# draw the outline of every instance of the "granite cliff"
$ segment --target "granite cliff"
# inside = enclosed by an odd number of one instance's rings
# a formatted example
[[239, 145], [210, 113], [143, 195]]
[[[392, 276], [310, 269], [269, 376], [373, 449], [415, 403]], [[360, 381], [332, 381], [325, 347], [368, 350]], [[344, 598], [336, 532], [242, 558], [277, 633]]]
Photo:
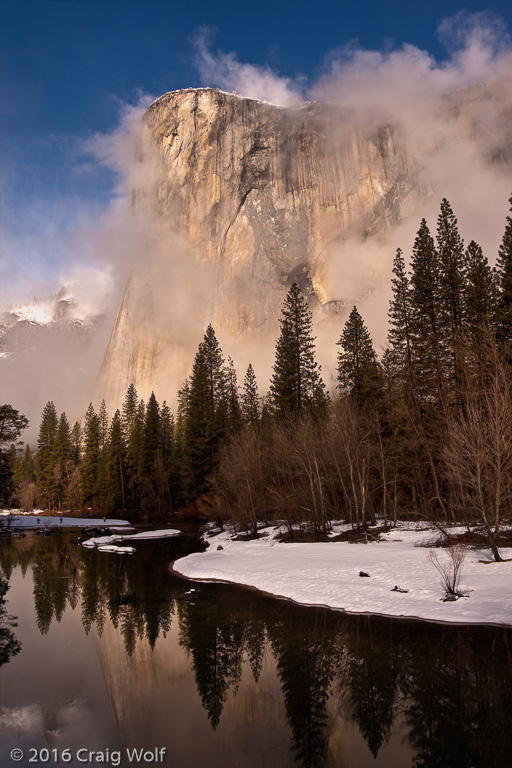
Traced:
[[372, 130], [356, 125], [334, 104], [306, 103], [298, 108], [284, 108], [207, 87], [167, 93], [148, 107], [138, 148], [138, 162], [152, 168], [133, 189], [133, 213], [153, 216], [154, 238], [142, 260], [132, 273], [117, 316], [100, 378], [99, 392], [113, 408], [120, 404], [131, 381], [145, 399], [154, 388], [158, 398], [173, 397], [177, 386], [184, 379], [206, 324], [211, 321], [223, 346], [247, 350], [256, 339], [272, 349], [283, 295], [294, 280], [303, 290], [318, 319], [339, 315], [354, 297], [345, 295], [343, 285], [326, 281], [325, 272], [339, 256], [339, 245], [351, 237], [365, 240], [398, 223], [403, 208], [420, 193], [399, 133], [388, 124]]

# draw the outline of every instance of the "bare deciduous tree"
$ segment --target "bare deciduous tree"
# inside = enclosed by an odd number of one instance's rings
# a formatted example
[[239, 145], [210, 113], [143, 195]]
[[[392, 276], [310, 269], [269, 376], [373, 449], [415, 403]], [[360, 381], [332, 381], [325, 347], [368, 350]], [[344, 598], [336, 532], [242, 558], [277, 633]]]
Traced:
[[512, 498], [512, 413], [510, 373], [495, 354], [485, 372], [475, 377], [474, 385], [467, 398], [464, 411], [450, 420], [444, 457], [447, 475], [452, 485], [452, 503], [468, 518], [468, 522], [482, 524], [495, 560], [501, 560], [497, 545], [497, 540], [503, 515], [509, 506]]
[[440, 576], [441, 584], [446, 595], [454, 597], [461, 597], [463, 596], [459, 589], [462, 566], [467, 552], [467, 546], [461, 542], [450, 546], [444, 550], [446, 557], [444, 562], [441, 561], [437, 552], [431, 549], [427, 557], [437, 570]]

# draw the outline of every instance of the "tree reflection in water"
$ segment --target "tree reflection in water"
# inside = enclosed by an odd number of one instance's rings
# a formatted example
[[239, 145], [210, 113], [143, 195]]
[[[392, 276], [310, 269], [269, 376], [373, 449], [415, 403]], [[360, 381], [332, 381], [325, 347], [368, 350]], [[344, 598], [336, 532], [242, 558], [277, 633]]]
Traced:
[[[406, 736], [414, 755], [414, 768], [502, 768], [510, 763], [512, 748], [509, 705], [512, 664], [509, 648], [512, 631], [504, 628], [454, 627], [362, 616], [349, 616], [323, 609], [305, 608], [226, 585], [201, 585], [195, 602], [181, 600], [186, 585], [169, 572], [169, 561], [186, 553], [177, 539], [144, 542], [133, 557], [112, 556], [82, 548], [64, 536], [47, 539], [36, 537], [0, 547], [0, 563], [5, 574], [18, 564], [25, 568], [33, 558], [34, 604], [39, 630], [46, 634], [53, 620], [60, 621], [67, 605], [80, 608], [82, 621], [86, 634], [94, 626], [100, 635], [107, 620], [120, 630], [129, 656], [144, 638], [153, 649], [159, 637], [167, 635], [175, 618], [178, 622], [180, 642], [189, 654], [199, 696], [213, 729], [218, 727], [229, 692], [236, 693], [246, 664], [257, 683], [265, 656], [274, 657], [289, 724], [296, 764], [302, 768], [320, 768], [331, 761], [329, 739], [339, 720], [355, 724], [375, 759], [388, 742], [395, 726]], [[19, 651], [19, 645], [4, 620], [1, 663]]]
[[12, 616], [7, 613], [6, 603], [7, 603], [5, 596], [9, 588], [9, 582], [0, 575], [0, 666], [9, 662], [11, 658], [20, 652], [21, 648], [21, 644], [16, 638], [13, 629], [17, 626], [16, 617]]

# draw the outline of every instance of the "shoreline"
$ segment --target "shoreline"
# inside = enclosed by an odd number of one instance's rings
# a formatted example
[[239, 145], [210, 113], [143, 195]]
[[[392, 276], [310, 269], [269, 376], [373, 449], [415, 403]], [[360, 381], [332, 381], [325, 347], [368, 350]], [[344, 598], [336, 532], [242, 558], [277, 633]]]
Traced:
[[[321, 607], [353, 615], [367, 615], [460, 626], [512, 626], [512, 560], [494, 563], [487, 549], [468, 547], [462, 569], [461, 590], [466, 596], [445, 603], [438, 573], [428, 558], [428, 552], [432, 550], [435, 531], [403, 524], [388, 532], [382, 541], [360, 544], [341, 542], [305, 543], [283, 543], [276, 541], [280, 528], [263, 529], [264, 538], [248, 541], [234, 541], [228, 530], [207, 538], [209, 547], [205, 552], [193, 554], [175, 561], [170, 568], [177, 575], [193, 582], [236, 584], [273, 597], [309, 607]], [[448, 562], [445, 548], [433, 550]], [[368, 578], [359, 576], [360, 569], [369, 572]], [[397, 591], [396, 587], [407, 588], [405, 592]]]

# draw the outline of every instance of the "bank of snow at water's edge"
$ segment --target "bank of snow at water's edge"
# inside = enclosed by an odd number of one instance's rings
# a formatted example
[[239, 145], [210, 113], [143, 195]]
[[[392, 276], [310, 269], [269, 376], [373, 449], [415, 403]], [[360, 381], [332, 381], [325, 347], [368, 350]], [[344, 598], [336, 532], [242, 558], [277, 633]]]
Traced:
[[134, 547], [119, 547], [115, 544], [121, 541], [144, 540], [173, 537], [181, 534], [181, 531], [176, 529], [162, 529], [160, 530], [151, 530], [135, 534], [127, 535], [116, 534], [114, 535], [97, 537], [88, 539], [82, 542], [82, 546], [90, 548], [96, 548], [100, 551], [106, 552], [131, 553], [135, 552]]
[[[456, 623], [512, 624], [512, 561], [494, 563], [489, 550], [469, 548], [462, 569], [460, 588], [467, 596], [452, 602], [443, 602], [444, 595], [438, 572], [427, 556], [431, 549], [424, 547], [437, 537], [434, 531], [403, 525], [382, 535], [382, 541], [357, 544], [345, 542], [305, 543], [280, 543], [274, 538], [279, 529], [267, 529], [268, 536], [252, 541], [233, 541], [229, 532], [225, 531], [209, 540], [209, 548], [206, 552], [192, 554], [175, 562], [174, 570], [185, 577], [195, 580], [216, 580], [244, 585], [306, 605], [320, 605], [355, 613], [368, 613]], [[449, 561], [446, 549], [436, 549], [440, 562]], [[502, 554], [505, 559], [512, 554], [504, 548]], [[359, 577], [360, 571], [368, 573], [370, 578]], [[394, 591], [395, 586], [408, 592]]]
[[41, 510], [37, 510], [32, 514], [26, 514], [19, 512], [13, 515], [12, 511], [5, 510], [0, 513], [0, 527], [5, 527], [13, 530], [17, 530], [21, 528], [28, 529], [61, 528], [91, 528], [95, 527], [122, 528], [124, 531], [133, 529], [128, 521], [124, 520], [105, 518], [83, 518], [73, 517], [44, 515]]

